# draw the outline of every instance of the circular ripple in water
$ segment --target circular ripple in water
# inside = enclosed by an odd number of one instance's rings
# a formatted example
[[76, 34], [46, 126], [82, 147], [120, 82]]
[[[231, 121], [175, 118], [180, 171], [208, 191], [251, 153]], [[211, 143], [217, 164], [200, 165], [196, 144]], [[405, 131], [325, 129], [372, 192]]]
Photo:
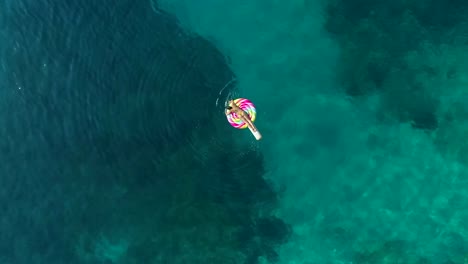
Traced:
[[224, 63], [224, 58], [206, 42], [194, 36], [188, 36], [168, 18], [160, 14], [156, 17], [152, 10], [143, 10], [142, 6], [126, 2], [97, 4], [90, 1], [72, 3], [52, 1], [19, 1], [17, 5], [9, 6], [11, 15], [7, 21], [12, 29], [4, 60], [8, 73], [7, 87], [12, 90], [11, 104], [19, 110], [9, 112], [22, 127], [18, 127], [15, 132], [21, 131], [30, 135], [30, 146], [36, 146], [38, 151], [48, 150], [53, 155], [67, 150], [71, 153], [86, 153], [85, 148], [109, 161], [125, 157], [126, 153], [121, 153], [123, 149], [151, 146], [156, 150], [153, 156], [170, 148], [192, 144], [192, 133], [195, 128], [205, 128], [207, 133], [213, 132], [208, 129], [213, 123], [213, 116], [219, 113], [213, 104], [220, 89], [233, 75]]

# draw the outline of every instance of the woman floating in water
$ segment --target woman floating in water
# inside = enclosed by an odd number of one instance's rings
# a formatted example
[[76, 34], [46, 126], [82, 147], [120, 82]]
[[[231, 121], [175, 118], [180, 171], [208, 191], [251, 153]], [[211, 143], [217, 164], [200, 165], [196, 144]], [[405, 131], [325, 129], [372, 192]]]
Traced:
[[262, 137], [260, 133], [253, 123], [256, 117], [256, 111], [255, 107], [252, 102], [246, 99], [240, 98], [234, 100], [230, 100], [227, 105], [225, 113], [230, 124], [234, 127], [239, 129], [243, 129], [248, 127], [249, 129], [257, 140], [260, 140]]

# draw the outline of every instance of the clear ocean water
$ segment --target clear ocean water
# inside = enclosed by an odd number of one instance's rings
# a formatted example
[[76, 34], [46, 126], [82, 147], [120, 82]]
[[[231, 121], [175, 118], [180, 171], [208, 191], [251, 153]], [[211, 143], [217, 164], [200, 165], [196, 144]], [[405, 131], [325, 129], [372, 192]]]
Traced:
[[[214, 0], [76, 1], [42, 0], [3, 0], [0, 5], [0, 264], [186, 264], [395, 264], [468, 264], [468, 23], [468, 2], [457, 0], [405, 0], [383, 1], [357, 0]], [[224, 101], [234, 97], [250, 98], [258, 110], [256, 124], [264, 138], [257, 142], [248, 131], [229, 127], [223, 112]]]

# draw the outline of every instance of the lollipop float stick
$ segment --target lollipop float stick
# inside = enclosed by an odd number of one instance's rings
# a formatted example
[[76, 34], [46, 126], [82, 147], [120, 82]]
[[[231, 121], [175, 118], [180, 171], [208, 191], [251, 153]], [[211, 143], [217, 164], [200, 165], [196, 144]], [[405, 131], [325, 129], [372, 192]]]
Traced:
[[261, 133], [257, 130], [255, 130], [251, 127], [249, 125], [249, 129], [256, 139], [256, 140], [260, 140], [262, 137]]

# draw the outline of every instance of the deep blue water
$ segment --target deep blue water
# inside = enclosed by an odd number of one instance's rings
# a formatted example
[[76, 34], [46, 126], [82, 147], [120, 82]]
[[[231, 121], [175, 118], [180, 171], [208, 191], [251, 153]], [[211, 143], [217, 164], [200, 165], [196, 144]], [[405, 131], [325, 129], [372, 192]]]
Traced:
[[[267, 208], [261, 215], [255, 208], [274, 201], [276, 195], [262, 177], [262, 160], [259, 153], [236, 149], [215, 101], [226, 94], [219, 94], [220, 88], [234, 78], [224, 56], [209, 42], [180, 28], [173, 17], [159, 10], [148, 1], [8, 1], [0, 3], [1, 94], [0, 165], [0, 263], [205, 263], [211, 257], [208, 249], [218, 245], [225, 250], [223, 263], [236, 263], [239, 252], [244, 252], [253, 261], [260, 255], [274, 256], [273, 245], [284, 238], [288, 228], [275, 218], [269, 218]], [[251, 173], [238, 173], [230, 162], [242, 163]], [[226, 238], [220, 240], [215, 233]]]

